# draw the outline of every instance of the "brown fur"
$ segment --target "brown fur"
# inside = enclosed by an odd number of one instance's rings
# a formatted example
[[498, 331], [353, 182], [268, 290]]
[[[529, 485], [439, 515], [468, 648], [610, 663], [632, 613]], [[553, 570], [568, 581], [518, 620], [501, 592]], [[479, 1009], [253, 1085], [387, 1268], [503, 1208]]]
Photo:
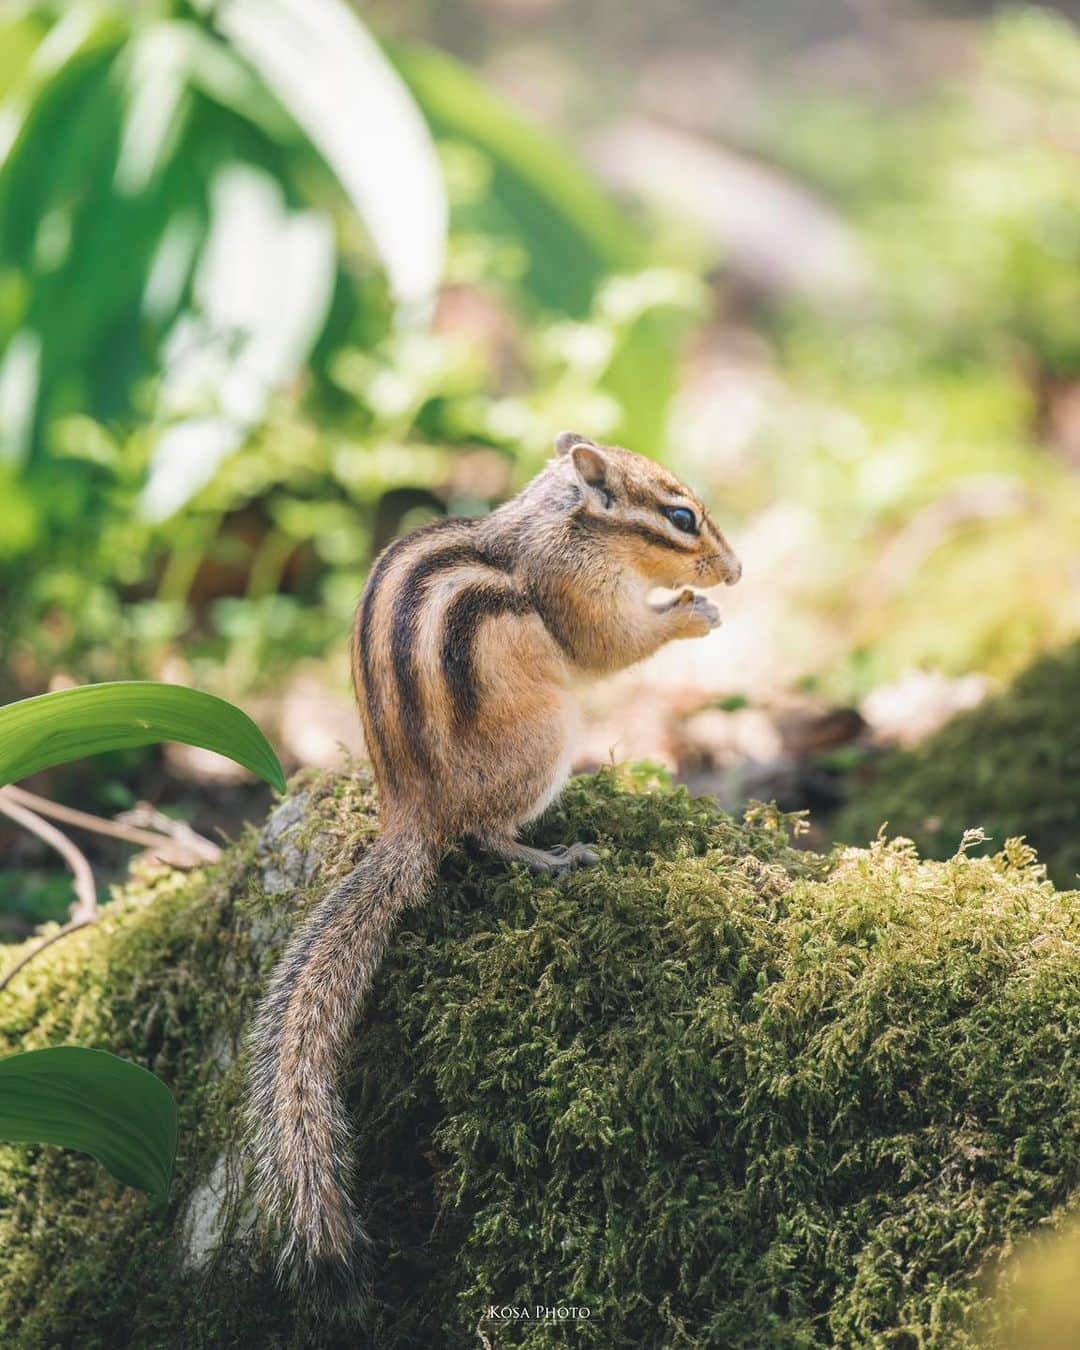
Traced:
[[[738, 581], [741, 564], [699, 500], [657, 465], [628, 451], [564, 432], [556, 441], [558, 455], [520, 494], [485, 519], [442, 521], [395, 542], [377, 560], [359, 611], [354, 639], [354, 676], [367, 741], [381, 793], [381, 837], [293, 937], [261, 1004], [251, 1036], [251, 1118], [258, 1198], [283, 1229], [282, 1271], [320, 1286], [330, 1276], [333, 1299], [354, 1307], [362, 1293], [365, 1239], [349, 1199], [352, 1165], [348, 1127], [335, 1085], [358, 1011], [401, 911], [425, 898], [444, 850], [453, 842], [471, 837], [502, 857], [555, 873], [596, 859], [581, 843], [546, 852], [520, 844], [517, 832], [554, 798], [568, 770], [573, 722], [571, 687], [580, 676], [613, 672], [640, 660], [671, 639], [703, 636], [719, 621], [716, 611], [691, 585]], [[682, 505], [695, 512], [696, 533], [680, 533], [660, 509]], [[659, 586], [678, 592], [669, 602], [650, 604], [648, 593]]]

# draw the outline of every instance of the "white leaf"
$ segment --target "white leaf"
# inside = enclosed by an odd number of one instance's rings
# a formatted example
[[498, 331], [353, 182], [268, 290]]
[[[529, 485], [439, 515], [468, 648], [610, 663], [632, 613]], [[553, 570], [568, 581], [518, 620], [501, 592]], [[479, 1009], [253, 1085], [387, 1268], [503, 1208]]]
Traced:
[[443, 272], [448, 210], [442, 174], [427, 127], [406, 88], [362, 23], [341, 0], [223, 0], [216, 12], [217, 25], [256, 70], [316, 146], [361, 215], [384, 264], [393, 295], [406, 322], [427, 316]]
[[332, 297], [335, 259], [330, 222], [316, 211], [290, 212], [279, 185], [265, 173], [246, 165], [231, 165], [219, 171], [212, 188], [212, 228], [193, 283], [197, 311], [180, 316], [165, 342], [160, 407], [165, 415], [179, 420], [159, 437], [140, 505], [145, 517], [158, 522], [174, 514], [211, 480], [222, 462], [240, 446], [250, 430], [264, 418], [273, 392], [295, 376], [319, 334]]

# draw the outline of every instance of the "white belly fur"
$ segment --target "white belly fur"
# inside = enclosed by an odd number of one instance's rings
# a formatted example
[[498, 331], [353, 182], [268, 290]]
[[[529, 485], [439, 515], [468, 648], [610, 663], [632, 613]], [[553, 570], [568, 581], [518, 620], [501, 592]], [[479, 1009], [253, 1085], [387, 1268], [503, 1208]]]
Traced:
[[581, 715], [577, 705], [567, 698], [565, 705], [565, 715], [562, 751], [555, 765], [548, 785], [523, 818], [520, 824], [526, 824], [540, 816], [558, 796], [570, 775], [574, 749], [581, 726]]

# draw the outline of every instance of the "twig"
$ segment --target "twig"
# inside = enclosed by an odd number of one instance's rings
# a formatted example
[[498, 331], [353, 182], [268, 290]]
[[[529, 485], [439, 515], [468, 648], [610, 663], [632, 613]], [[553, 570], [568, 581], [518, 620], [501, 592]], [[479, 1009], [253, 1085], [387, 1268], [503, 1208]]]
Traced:
[[0, 812], [39, 837], [62, 856], [72, 872], [77, 898], [70, 911], [70, 920], [57, 931], [38, 942], [0, 980], [0, 992], [39, 953], [71, 932], [96, 922], [98, 915], [97, 893], [92, 871], [86, 858], [73, 842], [39, 815], [14, 800], [11, 787], [0, 789]]
[[0, 789], [0, 812], [7, 816], [40, 838], [61, 855], [73, 874], [77, 900], [71, 911], [71, 919], [89, 921], [96, 918], [98, 909], [96, 889], [92, 871], [86, 857], [69, 838], [36, 813], [16, 801], [10, 788]]
[[179, 854], [187, 854], [196, 862], [213, 862], [220, 858], [221, 850], [216, 844], [200, 835], [185, 824], [154, 813], [153, 829], [144, 829], [121, 820], [109, 820], [53, 802], [15, 786], [3, 788], [1, 795], [31, 809], [38, 815], [48, 816], [79, 828], [169, 854], [166, 860], [176, 862]]
[[117, 817], [116, 823], [126, 828], [134, 828], [158, 833], [193, 855], [201, 862], [216, 862], [222, 855], [222, 850], [218, 845], [196, 832], [186, 821], [173, 819], [145, 802], [138, 802], [135, 807]]
[[92, 917], [85, 917], [70, 921], [55, 932], [42, 940], [22, 956], [18, 962], [0, 979], [0, 993], [4, 990], [12, 980], [31, 960], [48, 947], [70, 933], [84, 927], [89, 926], [96, 922], [96, 916]]

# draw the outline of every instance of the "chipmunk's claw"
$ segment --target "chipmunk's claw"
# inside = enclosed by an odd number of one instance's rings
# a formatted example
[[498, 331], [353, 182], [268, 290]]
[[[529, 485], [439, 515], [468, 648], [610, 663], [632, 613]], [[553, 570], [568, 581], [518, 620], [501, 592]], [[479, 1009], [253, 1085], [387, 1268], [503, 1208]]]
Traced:
[[487, 841], [487, 846], [498, 856], [508, 861], [522, 864], [539, 873], [559, 876], [564, 875], [577, 867], [589, 866], [599, 861], [599, 853], [589, 846], [578, 842], [567, 845], [556, 845], [546, 850], [526, 845], [515, 839]]
[[599, 855], [594, 849], [580, 842], [576, 842], [570, 845], [554, 845], [547, 851], [557, 859], [565, 861], [567, 870], [575, 866], [591, 866], [599, 861]]
[[695, 593], [692, 604], [693, 610], [707, 621], [711, 630], [720, 626], [722, 621], [719, 609], [703, 595]]

